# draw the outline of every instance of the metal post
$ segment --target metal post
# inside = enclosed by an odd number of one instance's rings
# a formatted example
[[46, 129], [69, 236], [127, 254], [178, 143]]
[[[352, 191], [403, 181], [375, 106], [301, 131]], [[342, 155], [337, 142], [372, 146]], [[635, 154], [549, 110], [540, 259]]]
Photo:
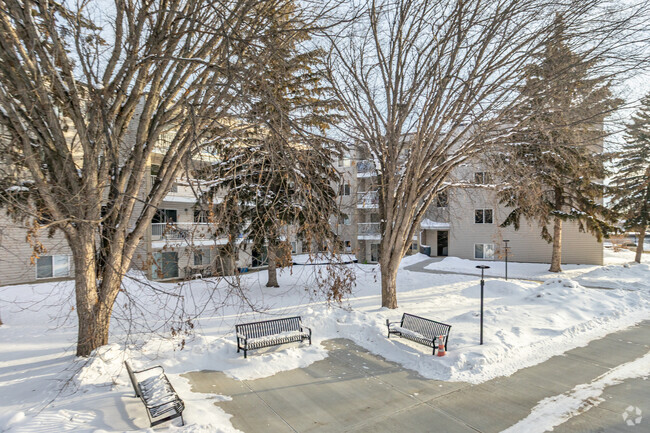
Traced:
[[484, 270], [491, 267], [483, 265], [479, 265], [475, 267], [481, 270], [481, 279], [480, 283], [481, 291], [480, 317], [480, 345], [484, 344], [483, 343], [483, 313], [484, 307], [483, 309], [484, 303]]
[[508, 255], [509, 249], [508, 244], [509, 240], [503, 240], [503, 241], [505, 244], [505, 279], [507, 282], [508, 278]]

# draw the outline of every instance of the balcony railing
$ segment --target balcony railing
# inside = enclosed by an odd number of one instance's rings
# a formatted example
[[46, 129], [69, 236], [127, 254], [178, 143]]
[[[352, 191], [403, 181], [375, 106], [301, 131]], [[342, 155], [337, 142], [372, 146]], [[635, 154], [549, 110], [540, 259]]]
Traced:
[[356, 168], [357, 166], [357, 175], [360, 176], [372, 176], [376, 174], [376, 170], [374, 162], [367, 160], [359, 160], [361, 161], [357, 161]]
[[369, 235], [380, 236], [381, 232], [380, 223], [358, 223], [358, 227], [357, 234], [360, 236], [365, 236]]
[[379, 196], [377, 191], [370, 191], [368, 192], [361, 192], [357, 193], [357, 208], [377, 208], [379, 204]]
[[152, 236], [152, 240], [160, 240], [164, 239], [169, 240], [186, 240], [213, 239], [214, 237], [209, 227], [209, 223], [151, 223]]

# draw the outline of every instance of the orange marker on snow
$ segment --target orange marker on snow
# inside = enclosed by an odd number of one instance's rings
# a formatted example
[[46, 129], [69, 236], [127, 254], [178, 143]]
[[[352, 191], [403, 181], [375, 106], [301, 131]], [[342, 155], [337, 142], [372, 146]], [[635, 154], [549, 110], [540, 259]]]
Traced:
[[446, 352], [445, 353], [445, 348], [442, 335], [441, 337], [440, 335], [438, 338], [438, 351], [437, 356], [441, 357], [444, 356], [445, 356]]

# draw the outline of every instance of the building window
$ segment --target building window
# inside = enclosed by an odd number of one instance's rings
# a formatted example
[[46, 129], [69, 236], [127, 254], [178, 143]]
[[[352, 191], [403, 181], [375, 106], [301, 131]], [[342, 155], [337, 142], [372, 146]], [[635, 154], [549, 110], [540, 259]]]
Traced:
[[474, 258], [479, 259], [492, 260], [494, 257], [495, 248], [495, 244], [474, 244]]
[[478, 224], [492, 224], [493, 222], [493, 210], [491, 209], [479, 209], [475, 210], [475, 223]]
[[161, 279], [178, 278], [179, 274], [178, 265], [178, 252], [161, 251], [163, 252], [153, 252], [152, 275], [154, 279]]
[[36, 279], [46, 278], [63, 277], [69, 276], [70, 272], [70, 265], [69, 256], [65, 255], [55, 255], [53, 256], [42, 256], [37, 259], [36, 266]]
[[349, 215], [344, 213], [341, 213], [339, 216], [339, 224], [346, 225], [350, 225], [351, 223]]
[[349, 240], [345, 240], [344, 244], [345, 252], [347, 253], [351, 253], [352, 249], [351, 241]]
[[351, 193], [351, 187], [349, 182], [347, 182], [345, 183], [340, 185], [339, 194], [340, 195], [345, 196], [349, 196]]
[[178, 221], [177, 210], [173, 209], [158, 209], [152, 218], [152, 223], [156, 224], [157, 223], [175, 223]]
[[209, 265], [210, 263], [210, 250], [208, 249], [198, 249], [194, 251], [194, 265], [197, 266]]
[[440, 208], [444, 208], [448, 206], [448, 196], [447, 191], [443, 191], [443, 192], [438, 193], [436, 197], [436, 207]]
[[352, 164], [352, 160], [348, 157], [344, 157], [346, 158], [340, 159], [338, 161], [338, 167], [350, 167]]
[[486, 172], [475, 172], [475, 183], [481, 185], [485, 185], [490, 183], [490, 178], [488, 173]]
[[195, 209], [194, 212], [194, 222], [197, 223], [206, 223], [208, 222], [208, 218], [207, 211], [199, 209]]
[[417, 252], [418, 250], [418, 245], [417, 241], [413, 241], [411, 246], [411, 250]]
[[291, 253], [294, 254], [298, 254], [297, 243], [297, 241], [292, 241], [291, 244]]

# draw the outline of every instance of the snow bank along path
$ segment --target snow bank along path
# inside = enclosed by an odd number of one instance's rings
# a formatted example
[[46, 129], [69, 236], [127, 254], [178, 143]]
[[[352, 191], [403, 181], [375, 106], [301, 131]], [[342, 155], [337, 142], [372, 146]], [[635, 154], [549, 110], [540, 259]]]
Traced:
[[575, 415], [586, 411], [593, 407], [597, 406], [603, 401], [599, 398], [606, 387], [618, 384], [628, 379], [646, 377], [650, 376], [650, 353], [633, 361], [618, 366], [598, 378], [590, 383], [578, 385], [569, 392], [542, 400], [531, 412], [529, 416], [501, 433], [542, 433], [550, 430], [566, 421]]

